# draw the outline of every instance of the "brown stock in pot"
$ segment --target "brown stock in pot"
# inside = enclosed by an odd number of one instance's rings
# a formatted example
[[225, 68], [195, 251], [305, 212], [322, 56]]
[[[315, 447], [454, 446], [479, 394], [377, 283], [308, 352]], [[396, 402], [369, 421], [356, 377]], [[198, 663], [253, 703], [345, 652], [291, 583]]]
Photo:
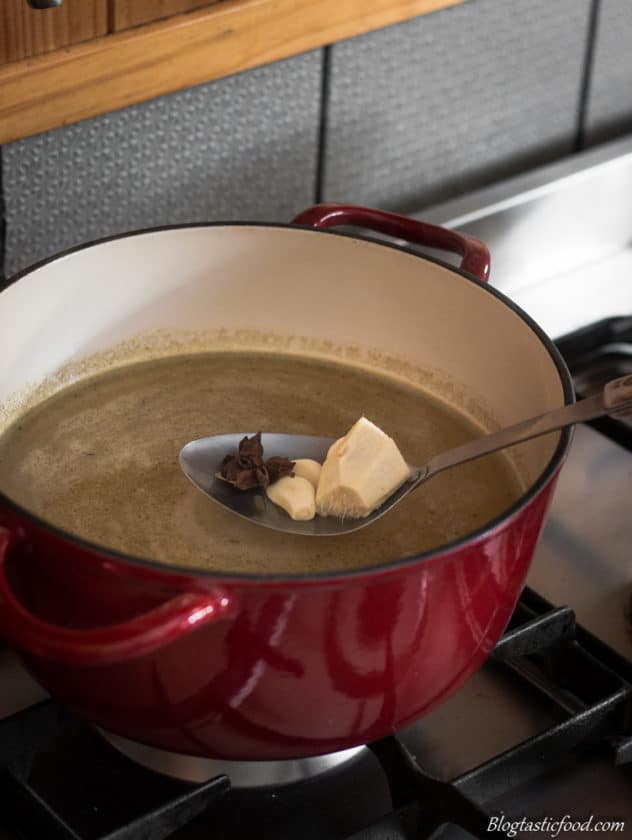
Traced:
[[180, 471], [177, 458], [180, 448], [190, 439], [232, 431], [274, 431], [339, 436], [363, 413], [394, 437], [409, 462], [422, 464], [431, 454], [456, 445], [480, 433], [468, 420], [419, 388], [392, 377], [340, 363], [276, 353], [214, 352], [179, 356], [131, 365], [98, 375], [65, 388], [26, 413], [0, 437], [0, 491], [45, 520], [91, 542], [130, 554], [172, 565], [264, 574], [329, 571], [376, 564], [447, 543], [472, 531], [502, 513], [520, 494], [520, 486], [509, 460], [502, 453], [460, 467], [438, 477], [378, 523], [358, 533], [333, 540], [283, 535], [255, 527], [218, 507], [196, 490]]

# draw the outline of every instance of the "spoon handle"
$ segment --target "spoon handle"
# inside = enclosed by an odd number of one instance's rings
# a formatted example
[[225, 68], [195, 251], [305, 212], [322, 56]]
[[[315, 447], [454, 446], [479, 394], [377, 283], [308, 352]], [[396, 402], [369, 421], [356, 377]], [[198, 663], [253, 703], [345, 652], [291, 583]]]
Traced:
[[529, 419], [496, 432], [479, 438], [431, 458], [421, 472], [415, 483], [415, 487], [432, 476], [451, 467], [480, 457], [511, 445], [534, 438], [578, 422], [590, 420], [606, 414], [622, 412], [632, 408], [632, 374], [608, 382], [597, 395]]

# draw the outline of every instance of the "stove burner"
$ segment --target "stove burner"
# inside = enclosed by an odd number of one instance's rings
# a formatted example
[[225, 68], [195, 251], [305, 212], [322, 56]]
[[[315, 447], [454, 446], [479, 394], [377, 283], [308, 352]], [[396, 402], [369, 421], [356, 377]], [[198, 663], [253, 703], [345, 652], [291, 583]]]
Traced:
[[227, 775], [233, 788], [277, 787], [313, 778], [323, 773], [343, 765], [357, 758], [366, 748], [361, 746], [325, 755], [294, 760], [241, 762], [210, 759], [171, 752], [148, 746], [109, 732], [98, 730], [108, 743], [135, 762], [154, 771], [173, 778], [196, 783], [205, 782], [220, 775]]

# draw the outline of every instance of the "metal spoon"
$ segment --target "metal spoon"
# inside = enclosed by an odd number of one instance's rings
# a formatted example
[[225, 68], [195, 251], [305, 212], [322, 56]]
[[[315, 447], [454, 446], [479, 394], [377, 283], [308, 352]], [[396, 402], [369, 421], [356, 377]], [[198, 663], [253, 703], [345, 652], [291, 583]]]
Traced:
[[[224, 507], [258, 525], [288, 533], [313, 536], [330, 536], [347, 534], [365, 527], [384, 515], [408, 495], [439, 472], [520, 442], [528, 440], [576, 423], [608, 414], [622, 412], [632, 408], [632, 374], [610, 381], [597, 395], [529, 419], [462, 445], [433, 457], [422, 467], [411, 467], [411, 477], [377, 509], [363, 519], [344, 519], [318, 516], [308, 521], [295, 521], [267, 498], [263, 490], [241, 491], [215, 476], [225, 455], [236, 451], [240, 440], [254, 432], [244, 432], [214, 436], [189, 442], [180, 452], [179, 461], [185, 474], [207, 496]], [[285, 456], [291, 459], [308, 458], [323, 462], [334, 438], [302, 435], [262, 433], [265, 459], [274, 456]]]

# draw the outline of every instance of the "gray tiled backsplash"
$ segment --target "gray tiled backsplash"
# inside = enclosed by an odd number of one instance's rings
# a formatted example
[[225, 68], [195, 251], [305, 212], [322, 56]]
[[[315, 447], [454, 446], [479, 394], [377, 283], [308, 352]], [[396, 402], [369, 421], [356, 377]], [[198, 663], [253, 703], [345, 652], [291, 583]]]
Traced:
[[587, 144], [594, 144], [632, 131], [632, 2], [625, 0], [602, 0], [599, 10], [591, 83], [589, 91], [585, 133]]
[[[413, 211], [574, 151], [578, 134], [591, 8], [599, 8], [593, 75], [587, 105], [586, 137], [590, 144], [632, 129], [632, 2], [623, 0], [469, 0], [459, 5], [332, 46], [321, 190], [322, 197]], [[7, 145], [1, 150], [6, 212], [6, 275], [10, 275], [41, 258], [78, 243], [130, 229], [169, 223], [219, 219], [286, 220], [313, 202], [317, 192], [323, 53], [317, 51]]]
[[421, 207], [571, 152], [575, 141], [590, 4], [590, 0], [472, 0], [463, 4], [335, 45], [332, 50], [329, 117], [326, 152], [324, 197], [328, 200], [342, 200], [408, 209]]
[[313, 202], [316, 176], [322, 53], [314, 52], [6, 145], [2, 153], [7, 232], [5, 273], [9, 276], [39, 259], [76, 244], [127, 230], [169, 223], [237, 219], [286, 221]]

